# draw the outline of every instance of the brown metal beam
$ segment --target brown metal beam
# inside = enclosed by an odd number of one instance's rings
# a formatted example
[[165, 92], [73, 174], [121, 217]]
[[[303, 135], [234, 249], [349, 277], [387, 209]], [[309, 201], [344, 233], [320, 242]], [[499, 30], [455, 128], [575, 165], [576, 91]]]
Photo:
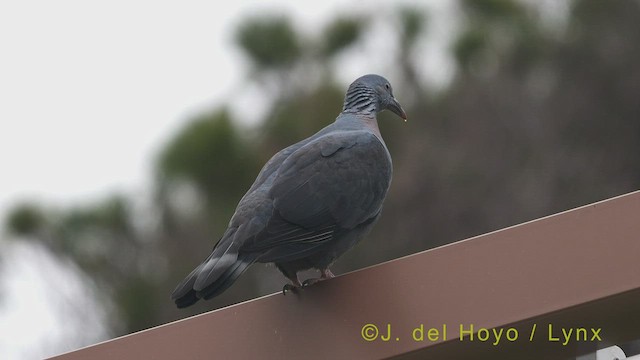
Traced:
[[[56, 357], [60, 360], [91, 359], [200, 359], [221, 358], [299, 359], [332, 358], [370, 359], [396, 357], [410, 359], [434, 358], [441, 359], [489, 358], [493, 359], [564, 358], [640, 337], [640, 191], [370, 267], [310, 287], [298, 295], [274, 294], [109, 341]], [[374, 324], [379, 332], [374, 341], [363, 340], [363, 326]], [[460, 332], [470, 330], [473, 325], [473, 342], [468, 336], [460, 340]], [[562, 331], [573, 329], [566, 346]], [[499, 342], [491, 329], [503, 329]], [[371, 326], [364, 334], [374, 336], [375, 330]], [[424, 339], [420, 339], [420, 325], [424, 325]], [[392, 335], [385, 341], [389, 325]], [[446, 340], [442, 335], [446, 324]], [[534, 323], [536, 328], [531, 342]]]

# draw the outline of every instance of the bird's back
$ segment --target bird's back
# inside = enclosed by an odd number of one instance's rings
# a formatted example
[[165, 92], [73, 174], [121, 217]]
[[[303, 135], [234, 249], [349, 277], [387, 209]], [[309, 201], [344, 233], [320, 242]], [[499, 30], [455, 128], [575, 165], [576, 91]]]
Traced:
[[[391, 181], [392, 169], [391, 159], [385, 144], [375, 131], [351, 114], [343, 114], [332, 124], [311, 137], [285, 150], [293, 150], [278, 160], [278, 166], [261, 186], [256, 186], [256, 193], [272, 205], [267, 211], [257, 216], [269, 219], [263, 231], [242, 246], [245, 251], [262, 251], [261, 262], [279, 262], [303, 259], [335, 247], [350, 232], [378, 216]], [[247, 204], [255, 204], [258, 196], [251, 194], [247, 199]], [[344, 251], [328, 256], [333, 260]], [[358, 241], [352, 238], [350, 242]]]

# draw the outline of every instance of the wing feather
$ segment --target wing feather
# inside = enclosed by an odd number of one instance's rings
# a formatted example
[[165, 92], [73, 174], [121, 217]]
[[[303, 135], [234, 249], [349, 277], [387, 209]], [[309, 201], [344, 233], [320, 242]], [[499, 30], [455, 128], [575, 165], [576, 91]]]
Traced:
[[274, 211], [271, 218], [263, 231], [243, 244], [241, 252], [263, 252], [260, 261], [266, 262], [290, 260], [307, 256], [319, 247], [331, 241], [338, 232], [349, 230], [377, 215], [391, 180], [391, 163], [386, 148], [372, 133], [364, 131], [331, 133], [308, 143], [290, 155], [279, 169], [268, 194], [273, 200]]

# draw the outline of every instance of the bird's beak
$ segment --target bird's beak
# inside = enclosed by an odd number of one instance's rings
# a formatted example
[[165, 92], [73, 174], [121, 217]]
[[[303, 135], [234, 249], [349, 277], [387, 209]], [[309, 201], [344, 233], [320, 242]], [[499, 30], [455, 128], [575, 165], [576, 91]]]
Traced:
[[395, 98], [392, 98], [390, 103], [388, 107], [388, 109], [406, 121], [407, 117], [406, 113], [402, 107], [399, 103]]

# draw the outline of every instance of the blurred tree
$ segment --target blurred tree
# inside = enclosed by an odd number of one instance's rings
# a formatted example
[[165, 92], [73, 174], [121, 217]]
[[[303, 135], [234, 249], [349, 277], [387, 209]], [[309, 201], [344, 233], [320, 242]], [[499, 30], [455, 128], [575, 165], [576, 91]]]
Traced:
[[220, 110], [203, 114], [188, 123], [168, 144], [162, 152], [159, 158], [158, 167], [161, 178], [165, 181], [185, 179], [194, 184], [197, 188], [206, 198], [210, 209], [228, 209], [235, 206], [235, 204], [250, 185], [259, 168], [254, 148], [249, 140], [242, 137], [230, 118], [227, 110]]
[[126, 332], [143, 328], [154, 321], [153, 304], [146, 303], [145, 297], [138, 297], [138, 303], [146, 304], [147, 313], [130, 310], [132, 306], [126, 295], [130, 292], [129, 281], [136, 278], [148, 283], [153, 283], [155, 269], [142, 267], [143, 264], [152, 264], [156, 252], [152, 244], [142, 240], [142, 236], [132, 223], [135, 217], [131, 211], [130, 201], [123, 195], [114, 195], [96, 203], [63, 210], [50, 210], [46, 212], [31, 205], [19, 205], [10, 215], [8, 230], [17, 235], [24, 235], [41, 240], [52, 252], [64, 259], [72, 259], [94, 281], [102, 295], [111, 297], [115, 301], [117, 313], [110, 325], [117, 332], [122, 331]]
[[[137, 240], [137, 235], [131, 223], [132, 219], [129, 207], [129, 200], [119, 194], [92, 205], [72, 208], [59, 216], [59, 220], [55, 225], [54, 240], [53, 247], [56, 252], [71, 255], [81, 267], [108, 279], [116, 279], [120, 276], [125, 275], [135, 266], [135, 247]], [[100, 271], [103, 267], [109, 267], [108, 271]]]
[[418, 9], [408, 7], [404, 7], [399, 9], [401, 21], [400, 41], [403, 48], [409, 48], [418, 41], [419, 36], [425, 25], [425, 13]]
[[[264, 162], [276, 152], [315, 133], [321, 128], [331, 123], [339, 113], [344, 95], [342, 90], [330, 84], [325, 84], [309, 93], [301, 93], [294, 97], [282, 102], [272, 110], [261, 126], [262, 134], [266, 148], [262, 151]], [[334, 106], [327, 106], [327, 104], [334, 104]]]
[[15, 206], [8, 214], [5, 222], [5, 226], [9, 232], [19, 236], [33, 236], [37, 235], [45, 225], [45, 219], [44, 210], [40, 208], [37, 204], [29, 203], [23, 203]]
[[474, 63], [486, 48], [488, 35], [484, 29], [478, 28], [467, 29], [459, 35], [453, 47], [454, 54], [460, 68], [466, 71], [470, 71]]
[[410, 152], [395, 155], [394, 163], [404, 168], [395, 172], [394, 181], [414, 192], [399, 192], [387, 206], [405, 210], [403, 226], [395, 233], [396, 237], [412, 239], [417, 228], [428, 229], [429, 237], [412, 240], [408, 247], [415, 250], [506, 226], [636, 189], [640, 181], [637, 169], [640, 139], [640, 106], [630, 97], [639, 92], [640, 50], [636, 45], [640, 39], [637, 18], [640, 6], [637, 2], [615, 1], [607, 3], [605, 12], [597, 0], [575, 1], [569, 13], [567, 31], [543, 31], [538, 4], [510, 1], [462, 0], [461, 6], [465, 18], [454, 48], [460, 71], [445, 96], [426, 108], [430, 120], [413, 124], [416, 128], [403, 140], [413, 145]]
[[327, 25], [322, 36], [323, 40], [323, 45], [321, 46], [321, 50], [324, 56], [329, 57], [333, 56], [357, 42], [361, 35], [366, 22], [364, 18], [348, 17], [341, 17], [334, 20]]
[[523, 17], [523, 4], [514, 0], [462, 0], [461, 4], [464, 9], [473, 13], [472, 15], [474, 19], [493, 21], [511, 21]]
[[397, 58], [397, 61], [402, 72], [403, 80], [409, 89], [402, 94], [407, 98], [402, 101], [405, 106], [414, 106], [416, 102], [422, 102], [426, 101], [424, 91], [424, 87], [420, 79], [419, 73], [414, 51], [420, 37], [426, 27], [427, 17], [425, 12], [418, 8], [408, 7], [399, 7], [398, 12], [400, 23], [398, 34], [400, 47]]
[[453, 46], [453, 51], [461, 70], [465, 72], [472, 72], [478, 75], [489, 75], [504, 66], [511, 67], [511, 71], [528, 68], [528, 63], [537, 60], [539, 51], [543, 46], [541, 42], [543, 38], [537, 19], [533, 14], [536, 8], [514, 0], [461, 0], [463, 13], [465, 17], [464, 25]]
[[240, 46], [249, 56], [256, 66], [260, 69], [283, 69], [290, 65], [299, 58], [301, 51], [298, 36], [287, 18], [282, 16], [272, 16], [251, 19], [244, 22], [237, 31], [237, 41]]

